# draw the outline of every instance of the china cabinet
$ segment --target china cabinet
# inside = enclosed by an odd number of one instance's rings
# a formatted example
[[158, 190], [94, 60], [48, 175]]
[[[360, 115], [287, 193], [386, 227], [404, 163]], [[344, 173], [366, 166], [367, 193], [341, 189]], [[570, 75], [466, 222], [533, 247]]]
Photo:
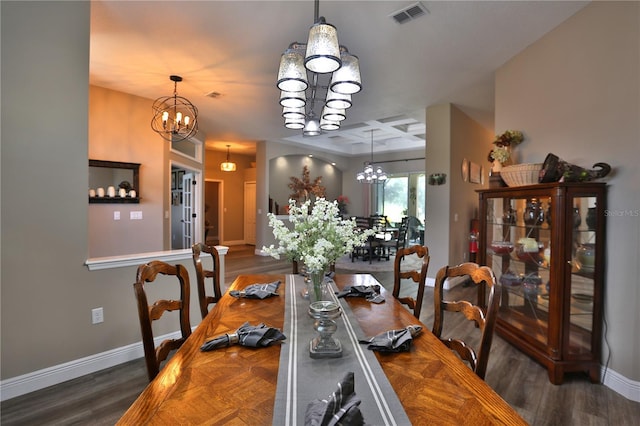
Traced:
[[[497, 333], [547, 368], [550, 381], [555, 384], [562, 384], [565, 372], [588, 372], [591, 382], [599, 382], [600, 370], [604, 268], [606, 185], [602, 183], [551, 183], [526, 186], [479, 190], [480, 216], [480, 241], [478, 263], [491, 267], [502, 286], [502, 299], [496, 327]], [[485, 290], [480, 288], [479, 301], [485, 300]]]

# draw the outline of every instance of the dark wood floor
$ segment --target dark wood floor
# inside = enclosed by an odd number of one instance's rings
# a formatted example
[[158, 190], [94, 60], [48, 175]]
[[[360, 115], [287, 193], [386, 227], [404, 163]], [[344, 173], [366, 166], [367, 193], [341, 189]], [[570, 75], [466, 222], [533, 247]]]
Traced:
[[[492, 349], [486, 381], [494, 389], [532, 425], [636, 425], [640, 420], [640, 403], [631, 401], [604, 386], [591, 384], [585, 375], [567, 376], [564, 385], [554, 386], [549, 382], [546, 370], [496, 335]], [[3, 402], [0, 407], [0, 421], [2, 425], [113, 425], [148, 384], [143, 358]], [[232, 246], [226, 258], [225, 283], [231, 283], [239, 273], [287, 273], [292, 269], [290, 264], [267, 257], [254, 256], [254, 246]], [[426, 291], [421, 321], [430, 327], [432, 323], [432, 292]], [[459, 286], [449, 291], [450, 297], [474, 299], [473, 289]], [[377, 279], [390, 291], [393, 277], [391, 272], [373, 272]], [[463, 325], [447, 323], [448, 327], [462, 329]], [[363, 263], [364, 273], [368, 264]]]

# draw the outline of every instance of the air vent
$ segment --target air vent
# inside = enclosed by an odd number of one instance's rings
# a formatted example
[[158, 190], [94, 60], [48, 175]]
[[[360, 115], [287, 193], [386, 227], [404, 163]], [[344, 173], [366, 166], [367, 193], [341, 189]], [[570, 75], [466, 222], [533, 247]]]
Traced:
[[415, 19], [421, 16], [428, 14], [429, 12], [420, 2], [413, 4], [394, 12], [389, 15], [396, 23], [403, 24]]

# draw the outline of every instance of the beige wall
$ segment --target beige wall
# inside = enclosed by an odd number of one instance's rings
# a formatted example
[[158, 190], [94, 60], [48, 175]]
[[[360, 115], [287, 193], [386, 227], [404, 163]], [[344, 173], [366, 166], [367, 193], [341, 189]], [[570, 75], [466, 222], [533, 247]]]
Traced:
[[[112, 350], [126, 347], [141, 340], [132, 284], [137, 270], [134, 266], [90, 272], [84, 264], [89, 255], [89, 206], [87, 201], [89, 116], [89, 2], [2, 2], [1, 31], [2, 53], [1, 132], [2, 139], [1, 176], [1, 332], [1, 379], [5, 380]], [[104, 324], [91, 325], [91, 308], [104, 307]], [[191, 322], [195, 327], [200, 321], [196, 299], [192, 297]], [[173, 325], [162, 324], [156, 331], [160, 334], [176, 331]], [[57, 379], [49, 374], [40, 374], [35, 380], [39, 383]], [[193, 278], [195, 274], [191, 260], [184, 262]], [[174, 292], [165, 292], [157, 296], [176, 297]]]
[[[91, 257], [98, 257], [157, 251], [163, 250], [163, 234], [157, 230], [163, 229], [163, 212], [165, 175], [163, 161], [168, 143], [152, 131], [149, 125], [149, 113], [153, 101], [131, 95], [90, 85], [89, 96], [89, 141], [88, 150], [90, 159], [140, 163], [140, 188], [136, 188], [141, 199], [140, 204], [89, 204], [89, 251]], [[142, 211], [143, 220], [130, 220], [130, 211]], [[113, 219], [115, 210], [119, 212], [121, 219], [117, 221]]]
[[[468, 260], [468, 239], [471, 219], [477, 217], [478, 197], [475, 190], [488, 186], [488, 169], [487, 154], [493, 140], [493, 134], [452, 104], [442, 104], [428, 107], [426, 111], [427, 136], [426, 147], [426, 170], [427, 176], [433, 173], [447, 173], [446, 185], [427, 185], [426, 196], [426, 210], [425, 243], [430, 249], [430, 263], [428, 276], [434, 278], [438, 269], [446, 265], [454, 265]], [[484, 168], [484, 185], [462, 181], [461, 164], [464, 158]]]
[[521, 129], [527, 139], [517, 150], [521, 162], [542, 162], [549, 151], [568, 161], [588, 168], [599, 160], [613, 165], [614, 171], [607, 180], [609, 184], [606, 257], [605, 310], [606, 323], [603, 360], [609, 360], [609, 367], [619, 374], [636, 381], [640, 380], [640, 245], [640, 170], [637, 163], [640, 158], [640, 31], [640, 2], [594, 2], [506, 63], [496, 74], [496, 130]]

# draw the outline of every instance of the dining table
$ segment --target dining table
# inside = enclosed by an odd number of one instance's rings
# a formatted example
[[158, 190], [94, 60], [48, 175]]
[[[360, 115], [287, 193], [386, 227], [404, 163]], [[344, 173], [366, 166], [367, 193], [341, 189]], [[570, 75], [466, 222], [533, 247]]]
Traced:
[[[267, 425], [281, 423], [273, 420], [278, 384], [281, 351], [285, 351], [288, 341], [260, 348], [252, 348], [234, 345], [206, 352], [200, 350], [203, 343], [215, 336], [232, 332], [245, 322], [253, 324], [263, 323], [282, 330], [285, 325], [285, 305], [287, 286], [292, 284], [291, 275], [264, 274], [238, 275], [218, 302], [119, 420], [118, 425], [163, 424], [212, 424]], [[371, 336], [413, 325], [421, 326], [424, 330], [413, 339], [408, 351], [394, 353], [372, 352], [406, 414], [407, 424], [420, 425], [432, 424], [473, 425], [494, 424], [527, 425], [518, 413], [419, 321], [369, 274], [337, 274], [332, 278], [338, 291], [355, 286], [377, 286], [384, 303], [373, 303], [361, 297], [347, 297], [343, 298], [364, 335]], [[240, 291], [253, 284], [280, 281], [279, 296], [259, 300], [233, 297], [229, 291]]]

